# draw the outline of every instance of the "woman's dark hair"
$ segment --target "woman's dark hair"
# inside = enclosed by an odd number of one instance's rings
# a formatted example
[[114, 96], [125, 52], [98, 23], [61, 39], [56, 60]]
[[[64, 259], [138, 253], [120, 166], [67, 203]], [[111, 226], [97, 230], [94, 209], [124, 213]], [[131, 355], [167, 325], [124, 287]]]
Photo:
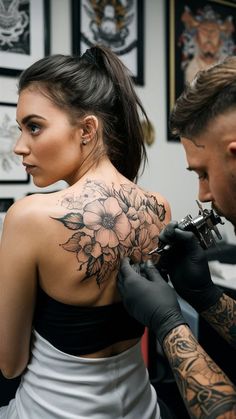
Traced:
[[146, 113], [134, 89], [133, 82], [128, 70], [115, 53], [108, 48], [101, 46], [94, 46], [85, 52], [80, 58], [76, 56], [54, 55], [43, 58], [32, 65], [21, 74], [18, 87], [19, 93], [33, 83], [41, 89], [53, 102], [56, 106], [67, 111], [71, 118], [79, 118], [91, 112], [101, 119], [103, 130], [103, 138], [107, 155], [118, 171], [130, 180], [137, 180], [140, 166], [144, 167], [147, 159], [141, 122], [141, 116], [149, 123]]

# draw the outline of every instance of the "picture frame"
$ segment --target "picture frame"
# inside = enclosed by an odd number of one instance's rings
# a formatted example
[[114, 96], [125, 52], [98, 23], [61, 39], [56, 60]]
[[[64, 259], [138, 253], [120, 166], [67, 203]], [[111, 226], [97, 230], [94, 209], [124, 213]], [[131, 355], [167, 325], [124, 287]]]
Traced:
[[14, 202], [14, 198], [0, 198], [0, 213], [6, 213], [7, 211]]
[[179, 139], [171, 135], [168, 124], [171, 111], [177, 99], [181, 94], [186, 84], [190, 82], [199, 70], [206, 68], [228, 55], [235, 55], [236, 47], [236, 0], [230, 0], [189, 0], [167, 0], [166, 7], [166, 27], [167, 57], [167, 124], [168, 128], [167, 139], [170, 141], [179, 141]]
[[16, 122], [16, 104], [0, 102], [0, 184], [10, 184], [29, 183], [30, 178], [22, 165], [21, 158], [13, 153], [13, 148], [19, 134], [19, 131]]
[[14, 202], [14, 198], [0, 198], [0, 238], [1, 236], [1, 235], [4, 219], [7, 211]]
[[39, 59], [50, 53], [50, 0], [26, 0], [22, 2], [9, 2], [5, 7], [1, 13], [0, 30], [0, 75], [13, 76], [17, 76], [26, 68]]
[[144, 11], [143, 0], [134, 0], [131, 2], [127, 2], [127, 6], [123, 6], [121, 2], [116, 2], [104, 1], [99, 4], [93, 6], [91, 1], [86, 0], [72, 0], [72, 53], [76, 55], [81, 55], [94, 44], [101, 44], [110, 48], [115, 52], [124, 63], [130, 71], [134, 82], [138, 85], [144, 85]]

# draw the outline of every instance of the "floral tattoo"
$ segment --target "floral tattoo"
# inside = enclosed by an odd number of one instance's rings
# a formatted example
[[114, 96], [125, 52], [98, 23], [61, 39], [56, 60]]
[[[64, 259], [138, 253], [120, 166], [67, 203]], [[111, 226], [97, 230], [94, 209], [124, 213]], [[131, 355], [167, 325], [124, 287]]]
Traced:
[[98, 285], [107, 280], [111, 272], [118, 268], [120, 258], [128, 256], [135, 262], [144, 261], [148, 256], [148, 252], [157, 245], [159, 234], [164, 225], [166, 210], [164, 205], [159, 203], [154, 196], [145, 192], [140, 196], [140, 190], [135, 185], [125, 184], [121, 185], [119, 190], [115, 189], [113, 185], [109, 187], [103, 183], [90, 180], [86, 180], [82, 193], [78, 197], [73, 194], [66, 194], [60, 204], [71, 211], [59, 218], [51, 217], [62, 223], [67, 228], [75, 233], [61, 246], [67, 251], [75, 253], [79, 264], [79, 270], [86, 269], [86, 279], [95, 276]]

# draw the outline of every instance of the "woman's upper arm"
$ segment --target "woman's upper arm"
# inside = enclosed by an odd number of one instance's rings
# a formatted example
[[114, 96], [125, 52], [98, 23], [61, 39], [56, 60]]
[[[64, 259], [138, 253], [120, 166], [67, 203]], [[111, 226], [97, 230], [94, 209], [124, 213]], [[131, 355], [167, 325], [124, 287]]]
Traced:
[[20, 374], [27, 365], [29, 354], [31, 333], [36, 291], [36, 260], [34, 248], [35, 235], [32, 233], [33, 229], [32, 222], [25, 212], [24, 204], [21, 202], [13, 205], [9, 210], [5, 218], [0, 246], [0, 334], [1, 338], [0, 351], [0, 368], [2, 372], [6, 377], [11, 378]]

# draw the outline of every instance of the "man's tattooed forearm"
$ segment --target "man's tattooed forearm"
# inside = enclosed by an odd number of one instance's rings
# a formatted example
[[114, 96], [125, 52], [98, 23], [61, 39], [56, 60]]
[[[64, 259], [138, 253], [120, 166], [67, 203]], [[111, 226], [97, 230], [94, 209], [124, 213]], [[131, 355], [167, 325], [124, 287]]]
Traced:
[[236, 302], [230, 297], [224, 294], [223, 295], [216, 304], [206, 311], [201, 314], [203, 318], [209, 322], [214, 329], [226, 340], [233, 346], [236, 348]]
[[230, 414], [230, 418], [236, 418], [236, 390], [234, 386], [224, 373], [206, 353], [197, 341], [188, 327], [183, 325], [172, 330], [165, 339], [164, 344], [164, 350], [168, 359], [178, 386], [186, 406], [191, 417], [197, 419], [228, 417], [227, 414]]

